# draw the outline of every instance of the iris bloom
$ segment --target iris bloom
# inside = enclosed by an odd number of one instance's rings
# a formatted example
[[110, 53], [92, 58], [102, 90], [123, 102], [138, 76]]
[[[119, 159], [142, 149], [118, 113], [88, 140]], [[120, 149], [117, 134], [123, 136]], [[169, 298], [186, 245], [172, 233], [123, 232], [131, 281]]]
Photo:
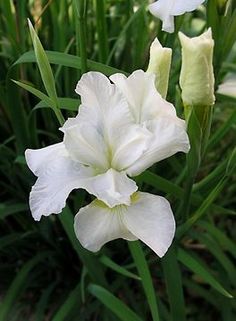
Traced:
[[81, 105], [77, 116], [66, 121], [61, 130], [64, 134], [63, 142], [40, 149], [26, 151], [26, 160], [29, 167], [38, 178], [30, 194], [30, 206], [32, 214], [35, 220], [40, 220], [42, 215], [47, 216], [53, 213], [60, 213], [65, 205], [66, 200], [70, 192], [74, 189], [83, 188], [98, 198], [87, 206], [81, 209], [75, 218], [75, 232], [82, 245], [93, 252], [99, 250], [104, 243], [120, 237], [125, 239], [132, 240], [139, 238], [152, 248], [158, 255], [162, 256], [170, 245], [173, 238], [175, 227], [174, 219], [169, 203], [164, 198], [145, 193], [136, 193], [137, 185], [130, 177], [138, 175], [156, 162], [172, 155], [179, 151], [187, 152], [189, 148], [189, 141], [186, 133], [185, 122], [177, 117], [174, 106], [163, 99], [155, 88], [155, 76], [139, 70], [135, 72], [128, 78], [121, 74], [116, 74], [111, 77], [113, 84], [103, 74], [96, 72], [90, 72], [82, 76], [76, 87], [76, 91], [81, 97]]
[[193, 11], [201, 4], [206, 0], [159, 0], [149, 5], [149, 9], [152, 14], [157, 17], [163, 22], [162, 29], [163, 30], [170, 33], [174, 32], [174, 16], [178, 16], [184, 14], [185, 12], [189, 12]]

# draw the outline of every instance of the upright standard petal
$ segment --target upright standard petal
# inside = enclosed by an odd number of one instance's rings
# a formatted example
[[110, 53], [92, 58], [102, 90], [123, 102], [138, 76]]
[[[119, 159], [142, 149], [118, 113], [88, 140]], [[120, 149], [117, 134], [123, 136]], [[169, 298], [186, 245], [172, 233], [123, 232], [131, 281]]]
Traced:
[[79, 121], [79, 116], [77, 124], [76, 121], [74, 126], [67, 125], [61, 129], [64, 133], [64, 141], [65, 147], [72, 158], [77, 161], [81, 163], [102, 171], [106, 171], [109, 167], [109, 149], [104, 139], [102, 131], [100, 131], [98, 126], [94, 126], [90, 123], [83, 120]]
[[134, 235], [141, 240], [147, 245], [160, 257], [164, 256], [172, 242], [174, 237], [175, 231], [175, 222], [174, 218], [169, 202], [165, 198], [147, 193], [138, 192], [134, 195], [133, 199], [132, 204], [123, 215], [123, 222], [127, 229]]
[[[76, 92], [81, 95], [82, 105], [77, 117], [80, 125], [68, 128], [66, 124], [65, 135], [65, 143], [67, 150], [75, 156], [78, 160], [87, 165], [106, 170], [111, 167], [119, 171], [121, 171], [135, 162], [142, 154], [147, 147], [147, 142], [149, 138], [149, 132], [135, 123], [126, 99], [120, 90], [103, 75], [96, 72], [90, 72], [83, 76], [77, 85]], [[81, 130], [77, 129], [82, 126]]]
[[154, 120], [146, 122], [146, 126], [152, 134], [152, 139], [150, 140], [150, 144], [148, 148], [138, 160], [134, 163], [126, 170], [129, 176], [136, 176], [140, 174], [155, 163], [172, 156], [173, 155], [178, 152], [182, 152], [186, 153], [189, 151], [190, 147], [189, 139], [186, 130], [186, 125], [184, 121], [176, 117], [176, 119], [170, 117], [164, 116]]
[[179, 151], [188, 152], [190, 147], [186, 129], [185, 121], [177, 117], [174, 106], [163, 99], [156, 89], [154, 82], [155, 78], [153, 74], [146, 73], [140, 70], [135, 72], [130, 76], [128, 78], [122, 75], [118, 74], [111, 76], [111, 79], [116, 85], [127, 99], [128, 103], [136, 122], [146, 128], [150, 135], [148, 142], [148, 147], [145, 149], [140, 157], [128, 167], [125, 169], [129, 176], [136, 176], [155, 163], [166, 158], [171, 156]]
[[125, 226], [122, 221], [122, 212], [118, 210], [123, 206], [119, 206], [113, 209], [111, 209], [101, 202], [96, 200], [87, 206], [81, 209], [75, 217], [74, 226], [75, 233], [78, 239], [84, 248], [93, 252], [97, 252], [104, 244], [110, 241], [118, 238], [122, 238], [128, 240], [138, 240], [133, 234], [129, 232]]
[[145, 121], [154, 119], [161, 114], [166, 114], [175, 115], [175, 110], [172, 104], [169, 103], [161, 97], [161, 96], [157, 91], [155, 85], [155, 75], [152, 73], [146, 73], [142, 70], [137, 70], [128, 77], [121, 74], [113, 74], [110, 78], [115, 84], [119, 89], [125, 97], [128, 102], [131, 112], [136, 123], [141, 124]]
[[116, 130], [131, 124], [132, 122], [132, 118], [126, 101], [124, 97], [114, 85], [110, 83], [109, 78], [98, 72], [88, 72], [82, 76], [76, 87], [76, 91], [81, 97], [82, 106], [85, 106], [79, 112], [79, 118], [92, 124], [98, 128], [98, 132], [102, 133], [108, 144], [111, 144], [113, 140], [113, 134], [116, 134]]
[[58, 144], [53, 145], [37, 150], [26, 150], [25, 155], [27, 164], [32, 171], [38, 178], [35, 184], [32, 188], [29, 202], [32, 215], [36, 221], [40, 220], [42, 215], [47, 216], [53, 213], [60, 213], [65, 205], [66, 200], [69, 194], [73, 189], [81, 187], [81, 180], [92, 175], [89, 169], [81, 166], [79, 163], [73, 161], [69, 156], [62, 142]]
[[186, 12], [190, 12], [194, 10], [201, 4], [206, 0], [159, 0], [149, 5], [149, 9], [152, 14], [162, 20], [163, 22], [162, 30], [163, 30], [170, 33], [174, 32], [174, 16], [182, 15]]

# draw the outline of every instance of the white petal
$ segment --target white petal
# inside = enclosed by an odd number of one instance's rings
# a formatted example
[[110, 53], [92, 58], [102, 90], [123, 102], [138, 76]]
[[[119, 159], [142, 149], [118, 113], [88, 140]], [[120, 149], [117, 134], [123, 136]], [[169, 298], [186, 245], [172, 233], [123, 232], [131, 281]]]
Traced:
[[111, 165], [111, 167], [119, 171], [125, 170], [137, 161], [143, 154], [147, 149], [150, 143], [151, 133], [147, 129], [140, 125], [130, 125], [128, 128], [121, 129], [117, 132], [117, 136], [114, 142], [114, 150]]
[[131, 111], [136, 123], [142, 123], [145, 121], [158, 117], [160, 113], [165, 114], [175, 115], [175, 110], [172, 104], [169, 103], [161, 97], [161, 96], [157, 91], [155, 85], [155, 75], [151, 73], [146, 73], [141, 70], [137, 70], [131, 74], [128, 78], [121, 74], [113, 74], [110, 78], [115, 84], [123, 94], [129, 103], [129, 107]]
[[205, 1], [206, 0], [192, 0], [190, 1], [177, 0], [173, 1], [173, 6], [171, 10], [171, 14], [177, 16], [177, 15], [181, 15], [185, 13], [185, 12], [189, 12], [193, 11]]
[[79, 164], [70, 159], [62, 142], [51, 146], [36, 150], [26, 150], [26, 161], [29, 167], [38, 178], [30, 193], [30, 209], [35, 220], [40, 220], [42, 215], [47, 216], [53, 213], [60, 213], [65, 206], [66, 199], [72, 190], [80, 187], [80, 181], [91, 174], [88, 168], [84, 168]]
[[64, 143], [67, 150], [71, 157], [75, 160], [85, 165], [88, 165], [94, 168], [102, 170], [107, 170], [109, 166], [108, 161], [108, 149], [102, 133], [98, 128], [83, 120], [79, 121], [79, 116], [78, 121], [74, 126], [69, 126], [61, 128], [65, 132], [64, 139]]
[[174, 32], [174, 16], [182, 15], [186, 12], [190, 12], [194, 10], [201, 4], [206, 0], [159, 0], [149, 5], [149, 9], [152, 14], [162, 20], [163, 22], [162, 30], [166, 31], [171, 33]]
[[139, 70], [135, 72], [128, 78], [120, 74], [111, 75], [111, 79], [125, 96], [128, 102], [134, 116], [136, 122], [139, 123], [149, 131], [149, 138], [146, 142], [146, 148], [141, 155], [139, 159], [129, 165], [129, 168], [126, 168], [127, 173], [132, 176], [138, 175], [156, 162], [168, 157], [179, 151], [187, 152], [189, 149], [189, 144], [185, 122], [177, 117], [174, 106], [166, 101], [161, 96], [156, 90], [154, 81], [155, 81], [154, 75]]
[[235, 98], [236, 98], [236, 75], [232, 73], [229, 73], [224, 79], [222, 83], [219, 86], [217, 92], [220, 94], [228, 96]]
[[63, 143], [58, 143], [47, 147], [36, 150], [27, 149], [25, 152], [25, 156], [27, 164], [31, 171], [37, 176], [44, 170], [45, 166], [53, 160], [55, 155], [62, 155], [66, 156], [67, 154]]
[[127, 170], [128, 175], [133, 176], [138, 175], [151, 166], [155, 163], [171, 156], [178, 152], [183, 152], [187, 153], [189, 151], [190, 147], [188, 136], [186, 130], [186, 125], [184, 121], [176, 117], [175, 118], [169, 117], [160, 117], [155, 120], [146, 123], [147, 127], [153, 135], [151, 142], [149, 147], [137, 161], [131, 166]]
[[[71, 151], [74, 157], [85, 164], [99, 168], [107, 169], [112, 166], [121, 171], [130, 164], [135, 162], [137, 158], [141, 155], [146, 146], [147, 131], [140, 128], [139, 130], [135, 124], [127, 102], [124, 96], [116, 86], [110, 83], [109, 79], [97, 72], [89, 72], [83, 76], [77, 85], [76, 92], [81, 95], [82, 105], [80, 108], [78, 118], [79, 122], [84, 124], [82, 129], [76, 134], [77, 129], [65, 129], [65, 144], [71, 154]], [[72, 136], [68, 137], [68, 131], [74, 132], [73, 146], [69, 147], [72, 141]], [[129, 154], [129, 158], [126, 157], [128, 149], [133, 151]], [[83, 144], [77, 137], [81, 136], [83, 140]], [[82, 137], [85, 132], [87, 141]], [[89, 143], [89, 151], [85, 144], [84, 143]], [[105, 160], [110, 161], [109, 165]]]
[[164, 256], [166, 252], [171, 244], [174, 237], [175, 231], [175, 222], [174, 218], [169, 202], [165, 198], [147, 193], [138, 192], [134, 195], [132, 204], [123, 215], [123, 221], [128, 230], [147, 245], [160, 257]]
[[174, 32], [174, 18], [171, 13], [171, 9], [175, 0], [159, 0], [149, 5], [149, 9], [152, 14], [157, 17], [161, 20], [163, 21], [162, 30], [163, 30], [170, 33]]
[[[103, 131], [103, 135], [107, 140], [112, 142], [112, 135], [121, 127], [128, 125], [132, 122], [132, 118], [126, 101], [124, 97], [117, 89], [114, 85], [110, 83], [109, 79], [102, 74], [98, 72], [89, 72], [84, 74], [81, 79], [78, 83], [76, 88], [76, 92], [81, 95], [82, 106], [87, 106], [79, 111], [79, 117], [86, 121], [91, 122], [98, 127], [99, 132]], [[87, 109], [91, 109], [89, 113]]]
[[117, 205], [123, 204], [130, 205], [130, 197], [138, 188], [135, 182], [127, 177], [125, 173], [116, 171], [113, 169], [109, 169], [106, 173], [95, 176], [83, 181], [81, 187], [85, 189], [90, 193], [96, 196], [100, 200], [106, 204], [111, 208]]
[[81, 209], [75, 217], [74, 225], [75, 233], [82, 246], [91, 251], [95, 252], [99, 250], [106, 243], [110, 241], [118, 238], [122, 238], [128, 240], [136, 240], [137, 238], [129, 232], [122, 222], [122, 216], [120, 212], [119, 213], [120, 206], [116, 208], [111, 209], [101, 202], [96, 200], [87, 206]]

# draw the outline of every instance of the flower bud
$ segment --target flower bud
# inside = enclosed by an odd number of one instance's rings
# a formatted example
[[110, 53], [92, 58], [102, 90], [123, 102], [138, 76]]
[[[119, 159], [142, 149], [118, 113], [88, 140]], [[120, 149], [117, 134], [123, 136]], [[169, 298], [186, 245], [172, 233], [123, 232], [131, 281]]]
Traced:
[[160, 93], [163, 98], [166, 98], [168, 88], [169, 76], [171, 61], [172, 53], [172, 49], [168, 48], [163, 48], [157, 38], [152, 42], [152, 43], [150, 47], [150, 57], [147, 72], [151, 72], [155, 74], [156, 78], [155, 83], [157, 91]]
[[207, 31], [198, 37], [190, 38], [186, 36], [180, 32], [179, 37], [181, 43], [182, 49], [182, 66], [180, 76], [180, 86], [182, 90], [182, 99], [185, 106], [211, 106], [215, 103], [214, 88], [213, 57], [214, 40], [212, 38], [212, 33], [210, 28]]

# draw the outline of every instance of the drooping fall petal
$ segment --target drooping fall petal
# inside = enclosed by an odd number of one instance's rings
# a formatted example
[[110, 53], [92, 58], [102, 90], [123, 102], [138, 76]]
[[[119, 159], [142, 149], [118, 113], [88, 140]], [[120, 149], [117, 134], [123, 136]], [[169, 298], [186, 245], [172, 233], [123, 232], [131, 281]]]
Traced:
[[206, 0], [159, 0], [149, 5], [149, 9], [152, 14], [162, 20], [163, 24], [162, 26], [162, 30], [163, 30], [170, 33], [174, 32], [174, 16], [182, 15], [186, 12], [190, 12], [195, 10], [198, 6], [204, 2]]
[[106, 243], [117, 238], [123, 238], [131, 241], [139, 238], [153, 250], [157, 255], [161, 257], [165, 254], [172, 242], [175, 231], [175, 223], [173, 214], [168, 201], [162, 197], [153, 195], [148, 193], [143, 193], [139, 192], [134, 194], [131, 205], [129, 206], [120, 205], [110, 209], [104, 204], [98, 201], [94, 201], [89, 205], [81, 209], [76, 216], [74, 225], [76, 236], [83, 246], [89, 250], [96, 252]]
[[65, 148], [63, 142], [36, 150], [27, 149], [25, 155], [27, 164], [32, 171], [38, 178], [30, 193], [30, 209], [35, 220], [40, 220], [42, 216], [47, 216], [53, 213], [60, 213], [65, 206], [66, 200], [69, 194], [73, 189], [81, 187], [81, 182], [86, 178], [92, 175], [91, 170], [72, 160], [69, 156]]

